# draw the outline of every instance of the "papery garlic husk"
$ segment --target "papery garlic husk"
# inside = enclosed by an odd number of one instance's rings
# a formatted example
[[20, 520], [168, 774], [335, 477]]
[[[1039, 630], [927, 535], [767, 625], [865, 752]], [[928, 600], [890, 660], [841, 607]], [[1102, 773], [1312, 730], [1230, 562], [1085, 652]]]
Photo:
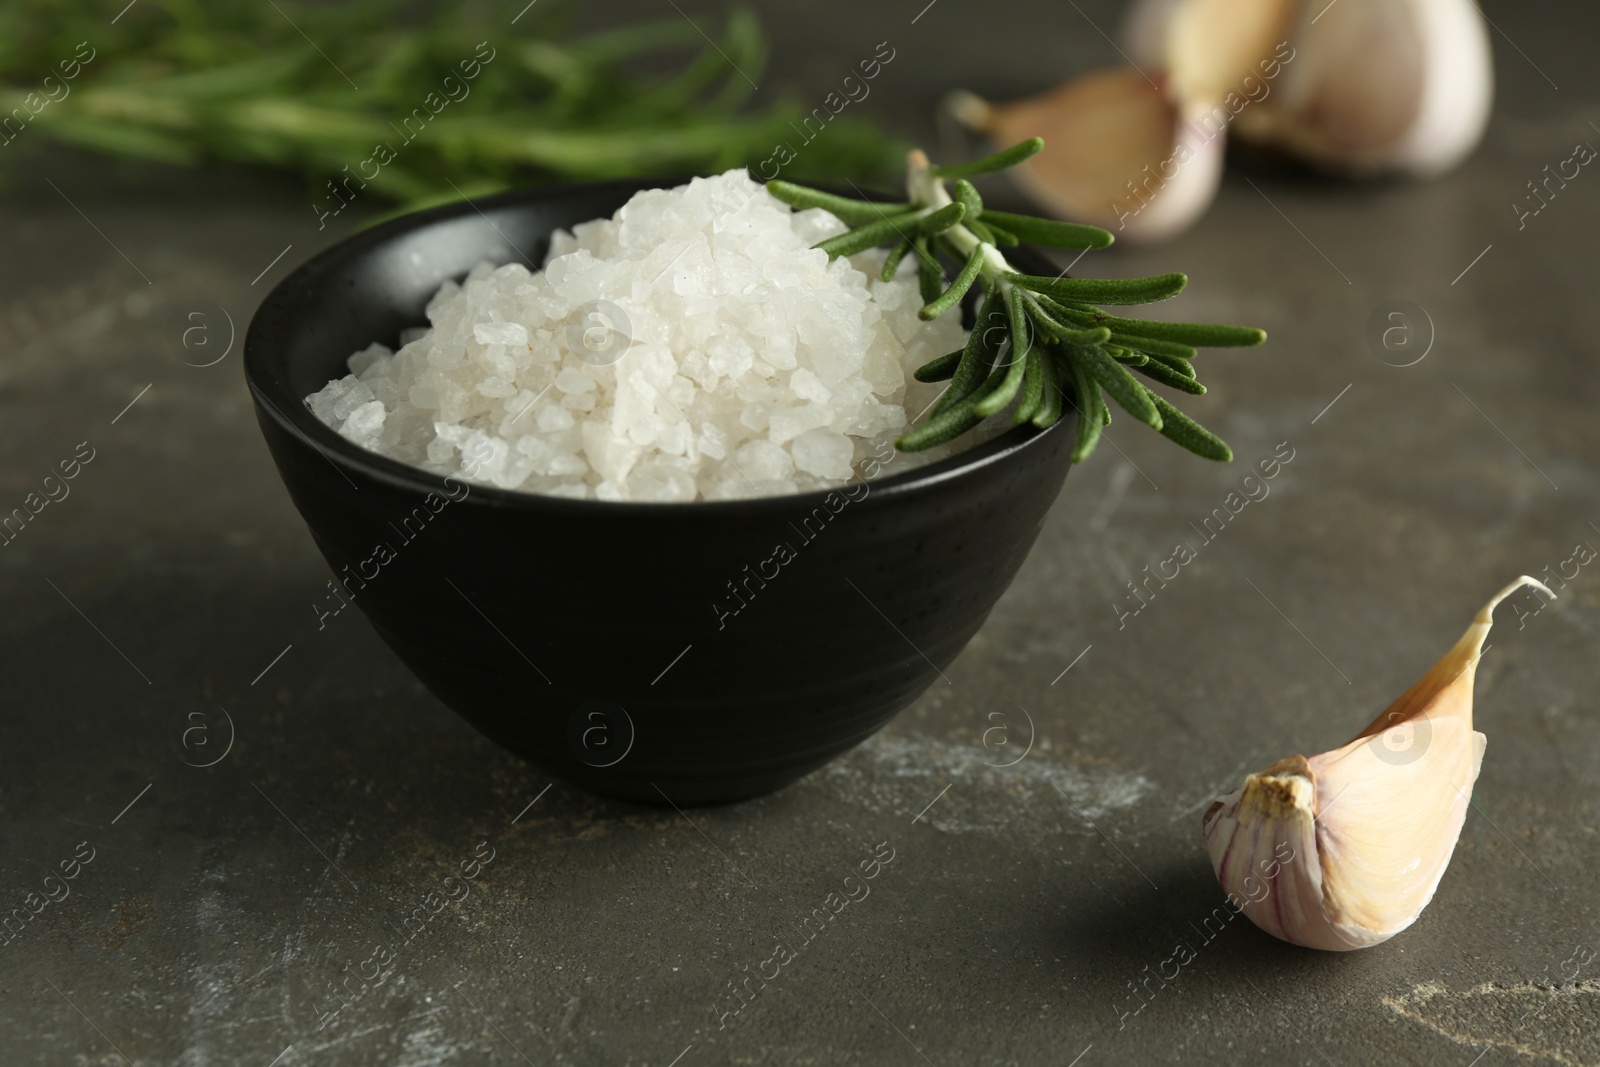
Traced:
[[1108, 229], [1120, 240], [1160, 241], [1188, 227], [1214, 199], [1223, 168], [1226, 138], [1224, 129], [1196, 121], [1173, 104], [1163, 88], [1132, 68], [1096, 71], [1038, 96], [1002, 104], [990, 104], [968, 94], [956, 94], [948, 104], [958, 120], [1002, 145], [1042, 136], [1047, 148], [1012, 171], [1024, 191], [1055, 215]]
[[1287, 46], [1305, 4], [1302, 0], [1183, 0], [1170, 8], [1163, 27], [1153, 22], [1151, 31], [1162, 30], [1163, 66], [1168, 75], [1170, 96], [1182, 106], [1192, 108], [1208, 107], [1224, 103], [1231, 94], [1249, 101], [1251, 84], [1269, 84], [1273, 79], [1264, 77], [1263, 63], [1271, 70], [1281, 69], [1269, 62]]
[[1430, 901], [1449, 862], [1462, 827], [1487, 740], [1471, 723], [1474, 676], [1495, 606], [1518, 589], [1531, 585], [1553, 599], [1555, 594], [1535, 579], [1524, 575], [1500, 591], [1477, 615], [1463, 636], [1432, 669], [1346, 746], [1309, 758], [1293, 755], [1252, 776], [1209, 808], [1202, 821], [1211, 864], [1232, 902], [1260, 928], [1283, 940], [1310, 948], [1344, 951], [1380, 944], [1412, 924]]
[[1170, 238], [1191, 226], [1209, 206], [1220, 186], [1229, 126], [1235, 112], [1223, 103], [1266, 63], [1294, 20], [1299, 0], [1142, 0], [1133, 7], [1127, 26], [1135, 67], [1092, 72], [1036, 97], [992, 105], [958, 93], [951, 109], [957, 119], [1003, 145], [1041, 135], [1048, 147], [1013, 171], [1024, 190], [1055, 214], [1108, 229], [1121, 241], [1154, 242]]
[[1266, 99], [1242, 112], [1235, 127], [1242, 140], [1274, 146], [1321, 168], [1354, 175], [1396, 173], [1429, 178], [1453, 168], [1476, 147], [1487, 125], [1493, 97], [1493, 68], [1488, 29], [1475, 0], [1341, 0], [1330, 6], [1315, 2], [1304, 4], [1291, 38], [1296, 58], [1285, 64], [1278, 84]]
[[1131, 64], [1145, 70], [1164, 70], [1167, 62], [1167, 36], [1175, 11], [1188, 0], [1132, 0], [1125, 8], [1119, 34], [1122, 41], [1120, 49]]

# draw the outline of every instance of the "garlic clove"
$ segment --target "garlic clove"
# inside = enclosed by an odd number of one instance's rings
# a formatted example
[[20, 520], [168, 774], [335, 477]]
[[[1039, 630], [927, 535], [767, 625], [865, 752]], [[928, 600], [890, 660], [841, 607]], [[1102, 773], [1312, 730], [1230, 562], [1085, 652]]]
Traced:
[[1237, 125], [1241, 139], [1275, 146], [1325, 169], [1357, 174], [1400, 172], [1426, 178], [1451, 169], [1469, 154], [1484, 134], [1492, 102], [1493, 72], [1488, 30], [1474, 0], [1342, 0], [1314, 15], [1315, 4], [1305, 7], [1293, 35], [1295, 59], [1285, 64], [1277, 91], [1260, 105], [1244, 111]]
[[1125, 10], [1119, 34], [1123, 42], [1122, 50], [1131, 63], [1146, 70], [1164, 70], [1167, 64], [1167, 43], [1168, 31], [1176, 10], [1187, 0], [1133, 0]]
[[994, 105], [959, 93], [948, 105], [957, 119], [1002, 144], [1041, 135], [1049, 146], [1013, 171], [1023, 190], [1056, 215], [1109, 229], [1121, 240], [1158, 241], [1188, 227], [1208, 206], [1219, 187], [1225, 152], [1226, 133], [1215, 125], [1185, 118], [1162, 89], [1133, 68], [1093, 72], [1036, 97]]
[[1126, 11], [1121, 31], [1124, 56], [1143, 69], [1167, 72], [1170, 96], [1183, 107], [1218, 104], [1230, 93], [1243, 93], [1248, 78], [1259, 75], [1263, 64], [1285, 46], [1303, 5], [1301, 0], [1134, 0]]
[[1272, 56], [1277, 46], [1287, 41], [1296, 16], [1303, 6], [1301, 0], [1186, 0], [1174, 7], [1166, 26], [1165, 51], [1171, 97], [1185, 107], [1215, 106], [1231, 94], [1241, 93], [1248, 78], [1259, 75], [1261, 63]]
[[1203, 817], [1204, 836], [1213, 867], [1230, 900], [1258, 926], [1277, 938], [1308, 947], [1340, 951], [1378, 945], [1412, 924], [1431, 899], [1455, 850], [1487, 740], [1471, 725], [1474, 676], [1495, 607], [1512, 592], [1530, 585], [1555, 598], [1539, 581], [1523, 575], [1488, 602], [1449, 652], [1363, 731], [1343, 747], [1314, 757], [1292, 756], [1246, 778], [1240, 786], [1213, 804]]

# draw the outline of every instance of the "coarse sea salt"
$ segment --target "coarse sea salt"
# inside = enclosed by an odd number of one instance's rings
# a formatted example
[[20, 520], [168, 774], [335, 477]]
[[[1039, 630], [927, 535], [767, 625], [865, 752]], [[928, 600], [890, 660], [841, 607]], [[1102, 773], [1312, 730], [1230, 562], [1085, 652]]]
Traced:
[[348, 357], [349, 374], [306, 398], [318, 418], [361, 447], [425, 469], [504, 489], [612, 501], [722, 500], [834, 488], [862, 476], [870, 458], [876, 475], [895, 473], [948, 455], [957, 445], [899, 454], [891, 444], [943, 389], [913, 381], [913, 369], [964, 344], [966, 336], [954, 313], [923, 323], [915, 269], [908, 263], [892, 283], [878, 279], [887, 253], [876, 249], [833, 261], [811, 245], [846, 229], [824, 210], [791, 211], [740, 169], [668, 190], [641, 191], [613, 216], [554, 233], [543, 271], [480, 263], [462, 283], [446, 282], [425, 309], [431, 329], [405, 331], [397, 353], [378, 343]]

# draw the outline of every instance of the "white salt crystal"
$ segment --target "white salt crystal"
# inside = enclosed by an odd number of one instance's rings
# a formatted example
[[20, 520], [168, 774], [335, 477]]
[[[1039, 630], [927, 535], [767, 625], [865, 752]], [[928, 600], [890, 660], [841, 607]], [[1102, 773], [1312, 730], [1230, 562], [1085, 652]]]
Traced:
[[809, 403], [796, 407], [783, 409], [772, 412], [769, 418], [769, 437], [776, 443], [782, 444], [811, 430], [827, 426], [831, 423], [834, 417], [833, 409], [826, 405]]
[[567, 394], [561, 400], [561, 405], [570, 411], [579, 412], [592, 412], [596, 406], [596, 393], [590, 392]]
[[793, 213], [792, 226], [797, 236], [809, 246], [847, 231], [847, 227], [830, 213], [820, 208], [814, 208]]
[[641, 501], [664, 502], [687, 502], [695, 500], [698, 490], [695, 480], [682, 470], [662, 462], [639, 464], [630, 474], [627, 484], [630, 499]]
[[447, 280], [426, 306], [425, 315], [436, 328], [439, 324], [439, 315], [445, 307], [453, 303], [461, 291], [461, 286], [453, 280]]
[[582, 483], [568, 483], [550, 487], [544, 491], [547, 495], [580, 499], [586, 499], [592, 494], [589, 487]]
[[815, 429], [802, 434], [795, 438], [790, 447], [795, 467], [818, 477], [843, 480], [851, 477], [854, 454], [854, 444], [845, 434], [826, 429]]
[[868, 353], [863, 366], [863, 375], [872, 385], [876, 394], [887, 395], [903, 387], [906, 375], [902, 370], [898, 352], [878, 350]]
[[832, 393], [815, 374], [804, 368], [798, 368], [790, 377], [789, 386], [795, 395], [805, 400], [824, 403], [831, 399]]
[[745, 443], [736, 450], [732, 458], [733, 463], [742, 475], [754, 481], [787, 478], [794, 470], [795, 462], [784, 448], [767, 440], [757, 439]]
[[753, 431], [764, 433], [768, 429], [770, 412], [770, 406], [760, 401], [747, 404], [742, 410], [739, 416], [740, 425]]
[[537, 429], [546, 433], [551, 433], [562, 430], [571, 429], [575, 424], [574, 418], [570, 412], [556, 404], [547, 404], [541, 407], [536, 417]]
[[352, 411], [341, 429], [341, 433], [353, 440], [359, 441], [363, 438], [376, 437], [383, 427], [386, 417], [386, 412], [383, 402], [376, 400], [372, 400], [356, 408]]
[[707, 421], [698, 426], [698, 432], [691, 437], [688, 449], [697, 452], [705, 452], [715, 459], [720, 460], [727, 456], [736, 443], [731, 433], [715, 423]]
[[596, 383], [581, 371], [574, 367], [569, 366], [564, 368], [558, 373], [554, 386], [563, 393], [570, 394], [583, 393], [593, 391], [596, 387]]
[[713, 341], [707, 351], [708, 364], [715, 373], [721, 376], [737, 378], [751, 370], [754, 358], [754, 351], [749, 343], [742, 338], [736, 336], [722, 335]]
[[350, 373], [359, 377], [374, 365], [388, 359], [393, 353], [384, 345], [375, 343], [349, 357], [346, 362]]
[[573, 454], [558, 454], [548, 463], [548, 473], [554, 476], [568, 476], [581, 475], [589, 471], [589, 465], [583, 458]]
[[348, 387], [332, 406], [332, 414], [337, 418], [348, 418], [355, 409], [373, 400], [374, 396], [372, 389], [367, 384], [347, 377]]
[[436, 438], [427, 445], [425, 454], [428, 462], [437, 465], [447, 465], [453, 462], [456, 452], [455, 446], [451, 443], [442, 439]]
[[520, 322], [477, 322], [473, 328], [475, 340], [481, 344], [490, 345], [527, 345], [527, 330]]
[[307, 403], [319, 420], [337, 429], [342, 418], [334, 414], [334, 408], [354, 380], [353, 375], [345, 378], [332, 380], [320, 390], [307, 397]]
[[[487, 346], [482, 361], [496, 377], [509, 381], [517, 378], [518, 366], [503, 344], [495, 343]], [[500, 395], [515, 395], [515, 389], [512, 394], [497, 394]], [[516, 325], [514, 324], [496, 324], [500, 325]]]
[[614, 484], [624, 482], [629, 471], [642, 453], [641, 447], [632, 443], [627, 437], [615, 436], [606, 420], [586, 420], [581, 425], [585, 458], [603, 480]]
[[679, 421], [661, 425], [655, 436], [655, 444], [658, 450], [666, 455], [681, 456], [686, 454], [692, 437], [692, 431], [686, 422]]

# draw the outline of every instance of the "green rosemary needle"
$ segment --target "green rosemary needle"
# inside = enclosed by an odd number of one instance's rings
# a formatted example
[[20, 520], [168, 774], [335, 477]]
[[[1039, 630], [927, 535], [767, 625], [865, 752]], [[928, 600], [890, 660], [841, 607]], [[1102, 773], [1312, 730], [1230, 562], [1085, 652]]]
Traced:
[[[1113, 234], [1095, 227], [989, 210], [968, 178], [1005, 169], [1041, 151], [1044, 141], [1035, 137], [977, 161], [949, 167], [933, 167], [921, 150], [910, 153], [906, 204], [869, 204], [778, 180], [766, 185], [771, 194], [797, 208], [824, 207], [852, 229], [815, 246], [835, 257], [894, 242], [880, 276], [890, 281], [908, 253], [916, 257], [925, 319], [933, 319], [959, 305], [969, 292], [980, 291], [975, 322], [964, 349], [933, 359], [914, 373], [919, 382], [951, 382], [924, 422], [899, 438], [897, 447], [911, 452], [949, 441], [1011, 405], [1015, 422], [1046, 428], [1059, 420], [1069, 399], [1078, 415], [1073, 461], [1088, 457], [1111, 418], [1107, 396], [1131, 415], [1199, 456], [1224, 462], [1233, 458], [1227, 445], [1141, 382], [1136, 374], [1185, 394], [1204, 395], [1192, 364], [1199, 348], [1258, 345], [1267, 337], [1260, 329], [1222, 325], [1162, 322], [1118, 317], [1102, 311], [1101, 306], [1151, 303], [1178, 295], [1188, 280], [1178, 273], [1133, 279], [1047, 277], [1024, 274], [1011, 267], [999, 249], [1022, 241], [1069, 249], [1100, 249], [1113, 243]], [[963, 264], [947, 282], [944, 260]]]

